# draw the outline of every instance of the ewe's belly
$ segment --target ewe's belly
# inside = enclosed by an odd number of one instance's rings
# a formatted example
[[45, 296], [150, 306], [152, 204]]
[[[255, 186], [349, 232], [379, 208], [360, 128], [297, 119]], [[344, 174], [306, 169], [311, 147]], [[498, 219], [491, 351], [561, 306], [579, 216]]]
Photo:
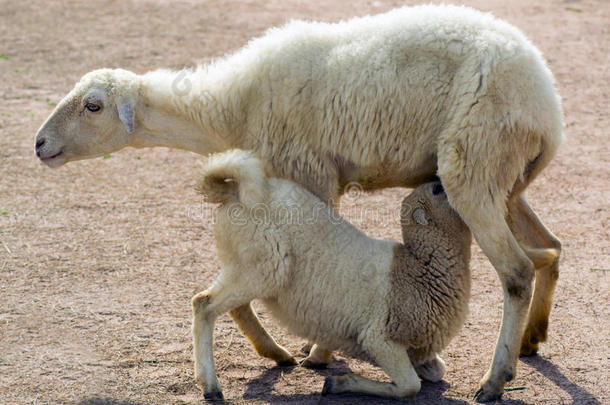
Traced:
[[343, 190], [348, 183], [358, 183], [364, 190], [374, 190], [389, 187], [406, 187], [413, 188], [424, 183], [435, 179], [437, 170], [437, 161], [435, 152], [420, 151], [406, 152], [397, 151], [383, 160], [370, 162], [364, 161], [356, 163], [344, 158], [339, 154], [334, 155], [333, 160], [338, 170], [341, 189]]

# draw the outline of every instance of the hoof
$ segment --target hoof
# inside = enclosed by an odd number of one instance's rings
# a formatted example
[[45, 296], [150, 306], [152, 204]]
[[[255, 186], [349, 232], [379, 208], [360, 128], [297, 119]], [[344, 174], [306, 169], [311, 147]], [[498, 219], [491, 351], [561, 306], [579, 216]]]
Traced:
[[311, 343], [306, 343], [306, 344], [302, 346], [300, 350], [303, 354], [308, 355], [309, 355], [313, 346], [313, 344]]
[[539, 343], [547, 341], [547, 330], [548, 324], [544, 323], [535, 328], [531, 328], [526, 330], [521, 341], [520, 354], [522, 356], [532, 356], [537, 354], [539, 347]]
[[278, 361], [276, 362], [277, 366], [284, 367], [289, 367], [294, 366], [299, 364], [294, 357], [291, 357], [284, 360]]
[[538, 344], [533, 345], [535, 344], [523, 343], [520, 349], [520, 355], [525, 357], [537, 355], [538, 351]]
[[212, 392], [208, 392], [204, 393], [204, 399], [207, 401], [223, 401], [224, 399], [224, 397], [221, 391], [214, 391]]
[[484, 388], [480, 388], [475, 394], [474, 398], [477, 403], [496, 402], [494, 401], [500, 400], [502, 396], [502, 392], [487, 392]]
[[328, 364], [326, 363], [319, 363], [313, 362], [307, 358], [300, 362], [300, 365], [305, 368], [319, 370], [326, 369]]
[[508, 368], [501, 371], [500, 375], [491, 373], [491, 370], [487, 372], [480, 384], [480, 389], [475, 393], [474, 400], [479, 403], [491, 402], [500, 400], [504, 391], [504, 386], [508, 380], [514, 378], [514, 371]]
[[323, 388], [321, 394], [322, 396], [326, 396], [327, 394], [332, 393], [333, 382], [331, 377], [327, 377], [325, 380]]
[[437, 354], [433, 359], [429, 361], [419, 365], [415, 367], [416, 372], [421, 379], [427, 381], [435, 383], [441, 381], [445, 373], [446, 369], [445, 363]]
[[525, 351], [521, 350], [520, 356], [525, 357], [533, 357], [537, 355], [538, 354], [538, 350], [536, 349], [531, 349], [533, 350]]

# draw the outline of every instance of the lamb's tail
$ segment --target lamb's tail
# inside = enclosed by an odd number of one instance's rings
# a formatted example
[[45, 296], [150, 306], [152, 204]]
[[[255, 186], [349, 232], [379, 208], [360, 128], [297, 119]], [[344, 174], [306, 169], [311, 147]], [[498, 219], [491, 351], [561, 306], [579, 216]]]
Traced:
[[205, 196], [206, 201], [214, 203], [224, 203], [232, 201], [239, 202], [250, 207], [259, 203], [264, 203], [268, 195], [267, 186], [267, 180], [261, 160], [254, 156], [252, 152], [236, 149], [213, 155], [202, 166], [196, 188], [198, 192]]

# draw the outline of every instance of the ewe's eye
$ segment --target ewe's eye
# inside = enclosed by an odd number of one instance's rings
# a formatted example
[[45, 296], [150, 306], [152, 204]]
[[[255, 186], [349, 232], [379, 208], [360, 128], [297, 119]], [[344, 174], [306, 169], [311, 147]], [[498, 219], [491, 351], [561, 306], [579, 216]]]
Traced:
[[98, 112], [101, 108], [101, 106], [96, 104], [91, 103], [87, 103], [85, 106], [86, 109], [92, 112]]

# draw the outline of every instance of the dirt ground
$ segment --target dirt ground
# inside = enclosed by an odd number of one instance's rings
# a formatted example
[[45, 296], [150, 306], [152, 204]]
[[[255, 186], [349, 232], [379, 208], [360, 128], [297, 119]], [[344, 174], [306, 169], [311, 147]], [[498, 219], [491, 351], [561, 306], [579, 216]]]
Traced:
[[[190, 297], [207, 286], [219, 270], [211, 233], [211, 207], [201, 202], [193, 189], [193, 174], [200, 157], [190, 153], [163, 149], [123, 151], [102, 159], [72, 163], [54, 171], [41, 166], [34, 155], [34, 132], [83, 73], [99, 67], [122, 67], [141, 73], [155, 68], [192, 66], [233, 51], [267, 28], [297, 18], [332, 21], [385, 10], [415, 1], [247, 1], [26, 1], [0, 0], [0, 404], [176, 404], [201, 402], [201, 394], [192, 377], [190, 325]], [[491, 12], [521, 28], [545, 54], [564, 100], [567, 141], [559, 155], [529, 189], [530, 201], [547, 224], [563, 241], [564, 250], [548, 340], [537, 356], [520, 360], [518, 376], [510, 385], [521, 389], [504, 393], [506, 404], [610, 404], [610, 246], [609, 242], [610, 196], [610, 3], [606, 0], [469, 0], [464, 3]], [[379, 368], [338, 355], [328, 370], [314, 371], [298, 367], [281, 369], [258, 357], [226, 315], [218, 321], [215, 346], [218, 373], [226, 396], [232, 403], [312, 404], [395, 403], [370, 397], [320, 397], [324, 376], [352, 371], [385, 379]], [[413, 404], [468, 404], [490, 360], [501, 316], [502, 298], [499, 283], [489, 262], [475, 246], [472, 263], [473, 285], [470, 315], [463, 330], [443, 354], [449, 368], [441, 384], [425, 384]], [[395, 188], [370, 195], [349, 195], [343, 200], [346, 217], [372, 236], [399, 239], [398, 204], [407, 191]], [[265, 325], [281, 343], [297, 355], [303, 340], [284, 333], [258, 304]]]

